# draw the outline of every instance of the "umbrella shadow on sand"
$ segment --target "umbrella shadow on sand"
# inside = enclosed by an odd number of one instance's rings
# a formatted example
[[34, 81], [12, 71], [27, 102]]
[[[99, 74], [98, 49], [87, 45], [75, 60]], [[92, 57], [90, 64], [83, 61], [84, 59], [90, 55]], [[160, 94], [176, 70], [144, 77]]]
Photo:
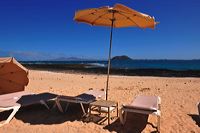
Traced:
[[156, 133], [157, 131], [157, 127], [153, 125], [154, 124], [148, 122], [148, 117], [149, 115], [140, 114], [134, 113], [128, 113], [127, 115], [127, 119], [125, 125], [121, 125], [119, 118], [115, 121], [109, 125], [105, 126], [104, 128], [110, 131], [114, 131], [118, 133], [141, 133], [145, 128], [147, 124], [151, 125], [151, 126], [156, 129], [150, 133]]
[[[49, 107], [53, 109], [49, 110], [44, 106], [40, 104], [37, 104], [24, 107], [20, 108], [20, 109], [16, 114], [14, 117], [19, 120], [25, 122], [23, 123], [28, 123], [32, 125], [44, 124], [47, 125], [55, 124], [59, 124], [63, 123], [67, 121], [81, 121], [82, 119], [82, 112], [81, 108], [79, 104], [70, 104], [70, 105], [67, 111], [63, 113], [59, 112], [60, 111], [56, 108], [58, 107], [52, 108], [55, 102], [53, 101], [49, 101], [48, 104]], [[0, 121], [2, 121], [6, 119], [9, 115], [11, 111], [5, 111], [7, 112], [2, 112], [0, 115]], [[63, 107], [64, 107], [66, 103], [62, 103]], [[86, 106], [85, 108], [87, 108]]]

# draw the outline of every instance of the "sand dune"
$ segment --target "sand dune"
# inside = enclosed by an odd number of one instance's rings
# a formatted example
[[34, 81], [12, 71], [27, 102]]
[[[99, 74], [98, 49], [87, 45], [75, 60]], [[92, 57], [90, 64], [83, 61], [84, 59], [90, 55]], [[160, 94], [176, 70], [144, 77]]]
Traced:
[[[196, 133], [200, 132], [197, 105], [200, 100], [200, 78], [172, 78], [150, 77], [124, 76], [111, 76], [110, 81], [109, 99], [112, 100], [118, 101], [120, 105], [123, 103], [130, 103], [134, 97], [138, 95], [156, 95], [160, 96], [162, 100], [161, 109], [162, 113], [161, 120], [161, 132], [164, 133]], [[105, 125], [108, 124], [99, 125], [93, 122], [85, 122], [81, 119], [79, 107], [73, 106], [79, 110], [75, 111], [72, 110], [63, 114], [56, 109], [49, 111], [39, 105], [35, 105], [29, 107], [23, 108], [18, 112], [13, 120], [8, 124], [0, 128], [0, 133], [11, 133], [15, 132], [20, 133], [26, 133], [45, 132], [60, 133], [65, 132], [74, 133], [78, 132], [85, 133], [93, 132], [97, 133], [116, 132], [124, 133], [125, 132], [142, 132], [147, 133], [156, 131], [155, 124], [156, 126], [156, 116], [147, 116], [135, 114], [134, 115], [128, 114], [129, 118], [125, 127], [121, 126], [118, 119], [113, 121], [110, 126]], [[37, 93], [48, 92], [60, 95], [77, 95], [91, 88], [96, 89], [101, 89], [105, 88], [106, 76], [104, 75], [84, 74], [78, 73], [80, 74], [61, 73], [42, 71], [35, 71], [31, 70], [29, 77], [30, 80], [29, 84], [26, 88], [27, 91], [31, 91]], [[0, 116], [8, 115], [6, 113], [1, 113]], [[146, 122], [148, 117], [149, 124]]]

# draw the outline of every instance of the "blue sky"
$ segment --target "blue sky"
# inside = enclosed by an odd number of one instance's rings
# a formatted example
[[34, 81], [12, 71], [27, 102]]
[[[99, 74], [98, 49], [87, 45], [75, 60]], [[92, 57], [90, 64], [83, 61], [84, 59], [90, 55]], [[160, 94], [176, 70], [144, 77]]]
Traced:
[[0, 0], [0, 56], [5, 56], [12, 55], [19, 59], [32, 60], [53, 58], [60, 57], [69, 57], [73, 56], [77, 57], [88, 58], [106, 59], [108, 54], [110, 29], [106, 27], [98, 27], [85, 24], [76, 23], [73, 19], [75, 11], [88, 8], [94, 8], [107, 5], [112, 6], [116, 3], [120, 3], [139, 11], [155, 17], [156, 21], [160, 22], [154, 30], [149, 29], [125, 28], [114, 29], [113, 38], [112, 56], [119, 55], [127, 55], [135, 59], [200, 59], [200, 7], [200, 0], [139, 0], [62, 0]]

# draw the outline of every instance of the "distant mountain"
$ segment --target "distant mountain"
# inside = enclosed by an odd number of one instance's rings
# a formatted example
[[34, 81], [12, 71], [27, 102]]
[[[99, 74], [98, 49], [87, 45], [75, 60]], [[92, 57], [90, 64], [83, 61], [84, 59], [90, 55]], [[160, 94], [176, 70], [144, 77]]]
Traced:
[[111, 59], [111, 61], [129, 61], [134, 60], [129, 57], [125, 55], [121, 55], [123, 56], [116, 56]]
[[84, 59], [75, 57], [58, 57], [60, 58], [51, 59], [47, 61], [79, 61], [86, 60], [88, 59]]
[[85, 58], [71, 57], [57, 57], [59, 58], [50, 59], [46, 61], [92, 61], [101, 60], [99, 59], [89, 58]]

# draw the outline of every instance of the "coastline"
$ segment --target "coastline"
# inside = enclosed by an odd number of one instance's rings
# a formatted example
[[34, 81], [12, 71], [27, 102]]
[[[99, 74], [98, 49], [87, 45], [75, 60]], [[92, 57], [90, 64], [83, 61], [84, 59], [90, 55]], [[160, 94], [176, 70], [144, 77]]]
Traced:
[[[200, 77], [200, 70], [177, 70], [159, 69], [125, 69], [111, 68], [110, 73], [110, 74], [115, 75], [134, 76], [148, 76], [165, 77]], [[77, 73], [92, 74], [107, 74], [107, 68], [105, 67], [94, 67], [90, 65], [80, 64], [22, 64], [26, 67], [31, 70], [41, 70], [57, 72]]]

